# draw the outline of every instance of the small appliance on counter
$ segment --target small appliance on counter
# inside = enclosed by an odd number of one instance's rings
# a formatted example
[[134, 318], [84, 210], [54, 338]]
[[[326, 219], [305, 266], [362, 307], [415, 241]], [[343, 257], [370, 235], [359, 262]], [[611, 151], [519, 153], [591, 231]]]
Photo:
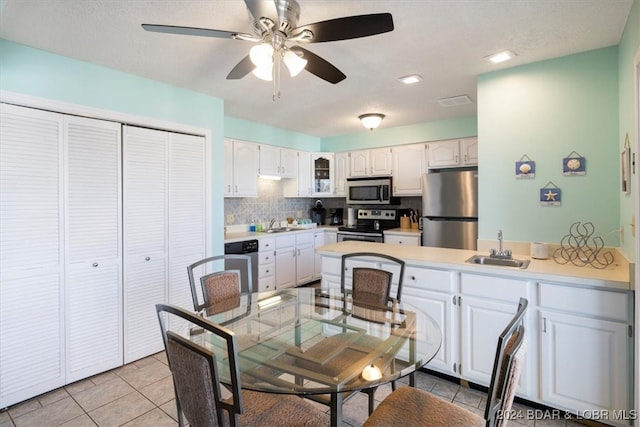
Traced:
[[329, 210], [329, 221], [328, 225], [338, 226], [343, 225], [343, 208], [332, 208], [330, 209]]
[[324, 225], [326, 220], [326, 210], [323, 206], [321, 200], [317, 200], [314, 205], [314, 206], [311, 210], [311, 218], [312, 222], [318, 225]]
[[352, 207], [348, 208], [348, 213], [347, 226], [352, 227], [354, 227], [356, 224], [356, 215], [357, 209], [355, 208], [350, 208]]

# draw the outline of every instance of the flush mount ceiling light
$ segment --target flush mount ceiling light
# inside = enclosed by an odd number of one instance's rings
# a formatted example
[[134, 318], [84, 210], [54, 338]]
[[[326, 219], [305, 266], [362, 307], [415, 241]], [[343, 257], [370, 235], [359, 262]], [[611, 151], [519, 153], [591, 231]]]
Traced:
[[484, 58], [485, 59], [495, 64], [496, 64], [507, 61], [515, 57], [517, 55], [513, 52], [508, 50], [506, 50], [492, 55], [490, 55]]
[[418, 74], [412, 74], [410, 75], [409, 75], [398, 78], [398, 81], [407, 85], [417, 83], [423, 80], [422, 76]]
[[368, 113], [359, 116], [360, 121], [365, 128], [372, 130], [378, 127], [383, 119], [385, 118], [385, 114], [375, 113]]

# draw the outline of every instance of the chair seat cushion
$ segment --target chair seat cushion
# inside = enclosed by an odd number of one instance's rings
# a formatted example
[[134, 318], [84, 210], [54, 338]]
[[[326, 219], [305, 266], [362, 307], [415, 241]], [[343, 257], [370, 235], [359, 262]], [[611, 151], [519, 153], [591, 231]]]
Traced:
[[404, 427], [421, 426], [440, 426], [447, 427], [451, 426], [480, 427], [485, 426], [485, 420], [481, 417], [450, 402], [444, 400], [431, 393], [411, 387], [400, 387], [383, 400], [364, 424], [364, 427], [379, 427], [400, 426]]
[[243, 390], [242, 392], [244, 404], [243, 407], [244, 411], [238, 418], [239, 425], [244, 426], [280, 426], [284, 427], [291, 426], [321, 426], [326, 427], [329, 423], [329, 416], [307, 401], [299, 397], [291, 395], [272, 394]]

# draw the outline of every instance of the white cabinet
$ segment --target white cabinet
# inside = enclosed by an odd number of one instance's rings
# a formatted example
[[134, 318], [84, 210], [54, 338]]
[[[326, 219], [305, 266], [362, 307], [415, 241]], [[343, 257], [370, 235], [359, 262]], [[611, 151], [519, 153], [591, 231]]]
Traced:
[[[563, 409], [585, 411], [613, 411], [628, 410], [633, 407], [629, 397], [632, 384], [629, 367], [632, 360], [631, 311], [627, 293], [570, 287], [540, 283], [540, 309], [539, 313], [541, 356], [540, 366], [541, 394], [542, 401]], [[597, 307], [598, 317], [592, 313]]]
[[325, 244], [330, 244], [337, 243], [337, 230], [333, 229], [334, 230], [325, 230]]
[[478, 159], [477, 137], [471, 137], [470, 138], [432, 142], [428, 143], [428, 164], [429, 168], [456, 167], [472, 166], [477, 165]]
[[316, 280], [321, 278], [322, 270], [322, 256], [314, 251], [325, 244], [325, 237], [326, 233], [322, 230], [315, 230], [313, 233], [313, 238], [314, 258], [313, 263], [314, 267], [312, 279]]
[[224, 197], [258, 197], [258, 176], [260, 156], [259, 145], [254, 143], [225, 139], [224, 145], [225, 151], [225, 174]]
[[295, 259], [296, 255], [295, 238], [295, 234], [285, 234], [275, 238], [275, 264], [276, 269], [275, 274], [275, 285], [276, 289], [281, 289], [296, 286], [296, 264]]
[[260, 153], [259, 160], [259, 174], [262, 176], [275, 176], [285, 178], [296, 178], [298, 174], [298, 164], [297, 151], [285, 148], [263, 144], [259, 144]]
[[120, 124], [0, 104], [0, 246], [0, 348], [0, 407], [6, 407], [76, 380], [120, 365], [122, 361], [120, 196], [121, 149]]
[[334, 193], [334, 153], [322, 153], [312, 153], [311, 159], [312, 177], [313, 188], [312, 193], [313, 197], [332, 196]]
[[388, 147], [374, 149], [353, 151], [349, 152], [349, 177], [386, 176], [392, 175], [393, 162], [392, 149]]
[[[518, 302], [521, 296], [530, 300], [528, 282], [521, 280], [465, 273], [462, 273], [460, 279], [460, 294], [457, 301], [460, 311], [460, 352], [458, 364], [458, 374], [465, 378], [482, 385], [488, 386], [491, 378], [498, 336], [513, 317], [516, 311]], [[521, 396], [530, 394], [529, 385], [531, 381], [535, 380], [535, 365], [531, 364], [532, 357], [528, 357], [521, 374], [519, 392]], [[530, 350], [534, 355], [536, 337], [535, 330], [530, 323], [531, 312], [529, 310], [525, 317], [525, 331]]]
[[315, 259], [314, 240], [315, 242], [314, 232], [299, 232], [295, 234], [296, 242], [295, 264], [296, 268], [296, 285], [304, 284], [313, 281], [315, 270]]
[[406, 233], [402, 234], [396, 234], [385, 232], [384, 235], [384, 243], [395, 244], [399, 244], [415, 246], [421, 246], [421, 239], [420, 235], [407, 235]]
[[275, 270], [276, 266], [275, 261], [275, 238], [261, 238], [259, 241], [259, 250], [258, 257], [259, 255], [258, 270], [258, 292], [275, 290]]
[[346, 196], [346, 180], [349, 175], [348, 173], [349, 169], [349, 159], [348, 152], [339, 152], [335, 154], [335, 175], [334, 196]]
[[284, 181], [283, 188], [283, 193], [284, 197], [311, 197], [313, 194], [313, 185], [312, 156], [312, 152], [296, 151], [297, 171], [297, 177], [294, 179], [288, 179]]
[[393, 196], [422, 196], [422, 175], [425, 171], [426, 144], [412, 144], [402, 146], [394, 147], [393, 152]]

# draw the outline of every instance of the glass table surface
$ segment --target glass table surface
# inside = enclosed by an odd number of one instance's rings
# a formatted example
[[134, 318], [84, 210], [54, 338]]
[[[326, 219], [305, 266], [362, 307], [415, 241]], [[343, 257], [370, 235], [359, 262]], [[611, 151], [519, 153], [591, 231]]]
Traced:
[[[431, 360], [439, 350], [442, 338], [440, 329], [434, 320], [418, 308], [405, 301], [381, 308], [353, 304], [351, 297], [334, 291], [324, 292], [315, 288], [293, 288], [275, 292], [246, 294], [234, 300], [202, 312], [208, 319], [234, 332], [242, 384], [242, 388], [264, 392], [294, 394], [320, 394], [359, 390], [374, 387], [411, 374]], [[215, 353], [221, 383], [230, 384], [228, 364], [224, 342], [211, 334], [192, 334], [192, 339], [209, 348]]]

